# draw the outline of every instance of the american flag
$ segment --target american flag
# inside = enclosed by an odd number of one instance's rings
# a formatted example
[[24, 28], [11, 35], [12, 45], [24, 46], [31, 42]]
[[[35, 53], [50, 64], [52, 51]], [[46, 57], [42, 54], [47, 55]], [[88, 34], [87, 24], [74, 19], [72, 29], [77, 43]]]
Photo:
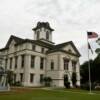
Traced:
[[97, 38], [98, 36], [98, 34], [94, 32], [87, 32], [87, 35], [89, 39], [93, 38]]

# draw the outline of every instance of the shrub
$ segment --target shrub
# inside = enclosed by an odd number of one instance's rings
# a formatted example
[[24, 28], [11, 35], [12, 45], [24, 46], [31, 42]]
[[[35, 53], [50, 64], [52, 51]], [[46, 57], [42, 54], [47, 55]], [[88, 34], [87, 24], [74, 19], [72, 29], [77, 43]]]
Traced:
[[64, 83], [64, 84], [66, 88], [70, 88], [70, 82], [68, 82]]
[[64, 85], [66, 88], [70, 88], [70, 82], [68, 82], [68, 75], [64, 75]]
[[43, 82], [44, 80], [45, 86], [50, 86], [52, 81], [52, 78], [50, 77], [44, 77]]
[[[90, 84], [88, 83], [84, 83], [86, 84], [81, 84], [81, 89], [89, 90], [90, 88]], [[91, 88], [92, 90], [96, 87], [95, 86], [94, 84], [91, 84]]]
[[16, 82], [12, 85], [17, 86], [22, 86], [22, 83], [19, 81]]
[[77, 77], [76, 73], [74, 71], [72, 74], [72, 80], [71, 78], [73, 86], [76, 87]]

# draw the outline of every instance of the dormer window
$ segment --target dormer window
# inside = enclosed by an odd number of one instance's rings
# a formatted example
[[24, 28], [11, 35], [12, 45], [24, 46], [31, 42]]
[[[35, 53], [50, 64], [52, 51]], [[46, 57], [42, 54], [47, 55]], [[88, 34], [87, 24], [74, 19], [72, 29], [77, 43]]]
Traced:
[[38, 40], [40, 36], [40, 32], [38, 30], [37, 32], [37, 40]]
[[47, 30], [46, 35], [46, 39], [49, 40], [49, 32]]

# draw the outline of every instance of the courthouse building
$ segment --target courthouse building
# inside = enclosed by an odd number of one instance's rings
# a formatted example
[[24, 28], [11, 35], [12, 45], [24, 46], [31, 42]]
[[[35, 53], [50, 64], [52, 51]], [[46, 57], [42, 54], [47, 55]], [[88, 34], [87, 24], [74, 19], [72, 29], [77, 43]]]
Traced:
[[64, 87], [64, 76], [67, 75], [68, 75], [68, 79], [72, 87], [72, 80], [71, 82], [72, 73], [75, 72], [77, 76], [77, 85], [80, 85], [80, 65], [79, 60], [80, 54], [72, 41], [70, 41], [63, 43], [59, 44], [55, 44], [52, 40], [52, 36], [54, 29], [51, 28], [48, 22], [38, 22], [36, 27], [32, 29], [34, 32], [34, 39], [24, 39], [11, 35], [5, 47], [1, 49], [0, 50], [1, 54], [5, 55], [4, 56], [4, 65], [5, 69], [10, 70], [14, 72], [14, 81], [18, 81], [22, 82], [23, 86], [42, 86], [43, 84], [42, 82], [41, 84], [41, 79], [43, 79], [43, 77], [50, 77], [52, 78], [52, 82], [51, 85], [53, 86], [60, 87]]

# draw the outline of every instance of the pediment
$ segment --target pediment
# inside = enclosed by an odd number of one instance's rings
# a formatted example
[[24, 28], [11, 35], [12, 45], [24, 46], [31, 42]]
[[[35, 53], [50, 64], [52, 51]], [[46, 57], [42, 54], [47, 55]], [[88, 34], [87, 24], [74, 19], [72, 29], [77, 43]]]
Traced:
[[63, 50], [69, 53], [70, 53], [80, 56], [80, 54], [78, 50], [74, 44], [73, 42], [69, 42], [68, 44], [63, 46], [62, 49]]
[[15, 36], [11, 35], [11, 36], [8, 41], [6, 45], [6, 48], [8, 48], [13, 45], [14, 45], [23, 41], [24, 40]]
[[77, 54], [76, 50], [74, 49], [76, 48], [72, 48], [74, 47], [70, 44], [66, 46], [61, 49], [64, 50], [70, 53]]
[[6, 45], [7, 49], [8, 48], [12, 46], [16, 44], [14, 43], [16, 43], [14, 39], [10, 37]]

